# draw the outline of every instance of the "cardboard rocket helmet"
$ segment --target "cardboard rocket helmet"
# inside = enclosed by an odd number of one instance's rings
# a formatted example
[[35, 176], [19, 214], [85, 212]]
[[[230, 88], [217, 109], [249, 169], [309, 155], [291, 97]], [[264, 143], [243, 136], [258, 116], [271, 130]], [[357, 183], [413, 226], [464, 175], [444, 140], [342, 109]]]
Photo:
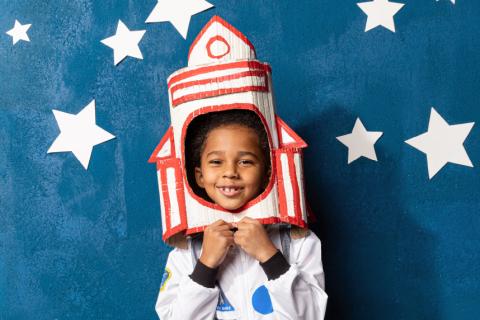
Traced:
[[[214, 16], [204, 27], [191, 46], [188, 61], [188, 67], [178, 70], [168, 78], [171, 126], [150, 157], [149, 162], [156, 163], [159, 189], [163, 232], [163, 239], [168, 242], [176, 236], [183, 236], [203, 231], [205, 227], [219, 219], [229, 222], [236, 222], [246, 216], [257, 219], [264, 224], [286, 223], [305, 228], [307, 220], [307, 209], [304, 192], [302, 150], [307, 144], [275, 114], [275, 110], [272, 86], [271, 69], [268, 64], [256, 60], [255, 48], [243, 34], [218, 16]], [[185, 137], [189, 124], [197, 117], [213, 112], [225, 111], [232, 109], [250, 110], [258, 116], [263, 124], [269, 140], [271, 176], [268, 185], [262, 193], [235, 211], [228, 211], [217, 205], [207, 201], [194, 192], [187, 179], [185, 156]]]

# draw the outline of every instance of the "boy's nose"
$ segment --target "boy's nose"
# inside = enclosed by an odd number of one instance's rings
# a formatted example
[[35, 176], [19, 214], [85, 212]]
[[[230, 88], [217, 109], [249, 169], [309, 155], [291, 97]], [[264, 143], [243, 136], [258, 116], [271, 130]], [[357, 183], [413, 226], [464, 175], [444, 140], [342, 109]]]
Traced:
[[223, 175], [224, 178], [238, 178], [238, 174], [236, 165], [232, 164], [228, 164], [226, 167], [224, 172]]

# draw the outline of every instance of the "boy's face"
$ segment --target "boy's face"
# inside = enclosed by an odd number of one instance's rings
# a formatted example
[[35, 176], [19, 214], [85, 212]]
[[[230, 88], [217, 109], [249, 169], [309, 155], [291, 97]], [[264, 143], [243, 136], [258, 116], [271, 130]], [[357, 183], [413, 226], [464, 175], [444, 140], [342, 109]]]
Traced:
[[247, 127], [235, 124], [223, 126], [210, 131], [205, 142], [204, 149], [201, 155], [201, 166], [195, 169], [195, 176], [198, 186], [204, 188], [209, 197], [217, 204], [228, 210], [236, 210], [257, 196], [262, 190], [266, 168], [265, 164], [265, 160], [260, 146], [259, 139], [255, 131]]

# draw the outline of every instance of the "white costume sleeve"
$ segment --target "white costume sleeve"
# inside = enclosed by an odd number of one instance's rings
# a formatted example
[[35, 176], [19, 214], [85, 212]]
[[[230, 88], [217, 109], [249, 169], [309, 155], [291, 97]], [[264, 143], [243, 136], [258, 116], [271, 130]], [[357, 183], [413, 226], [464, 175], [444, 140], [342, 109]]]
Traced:
[[279, 320], [319, 320], [324, 319], [327, 301], [327, 295], [325, 291], [325, 287], [324, 274], [321, 257], [321, 243], [317, 236], [312, 232], [304, 238], [291, 241], [290, 261], [291, 265], [289, 270], [277, 279], [268, 281], [266, 285], [269, 291], [275, 313]]
[[160, 320], [210, 319], [214, 318], [219, 297], [219, 290], [217, 287], [213, 288], [208, 288], [201, 285], [192, 280], [189, 276], [193, 272], [193, 267], [190, 249], [181, 249], [175, 248], [168, 257], [164, 276], [162, 280], [162, 284], [156, 304], [155, 308]]

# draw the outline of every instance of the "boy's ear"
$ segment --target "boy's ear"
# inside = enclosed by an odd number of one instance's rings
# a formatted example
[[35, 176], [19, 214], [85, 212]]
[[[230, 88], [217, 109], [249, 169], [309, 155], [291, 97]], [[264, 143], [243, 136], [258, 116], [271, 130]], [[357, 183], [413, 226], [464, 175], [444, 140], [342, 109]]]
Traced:
[[202, 172], [200, 167], [195, 167], [195, 179], [197, 184], [200, 188], [204, 188], [203, 177]]

